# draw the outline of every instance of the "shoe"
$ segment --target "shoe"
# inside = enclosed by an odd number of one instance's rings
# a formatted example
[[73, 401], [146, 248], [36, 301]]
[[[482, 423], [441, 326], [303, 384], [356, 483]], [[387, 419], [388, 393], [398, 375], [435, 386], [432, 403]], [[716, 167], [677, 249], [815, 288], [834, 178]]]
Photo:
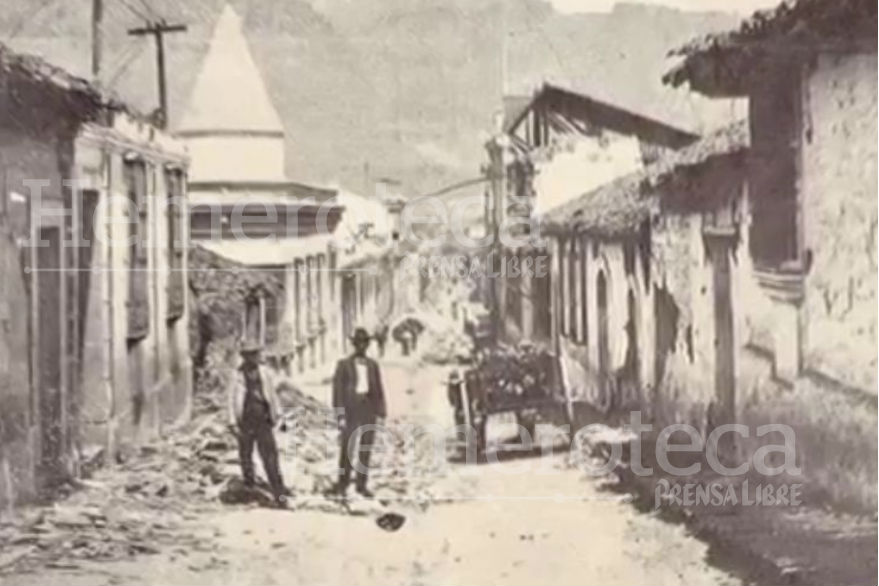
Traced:
[[274, 503], [276, 508], [281, 509], [286, 509], [288, 506], [288, 500], [286, 496], [282, 495], [278, 495], [275, 499]]
[[364, 487], [358, 487], [356, 490], [358, 494], [365, 498], [370, 499], [374, 498], [374, 495], [368, 488]]
[[347, 491], [347, 486], [336, 483], [324, 492], [324, 494], [327, 498], [336, 499], [345, 499]]

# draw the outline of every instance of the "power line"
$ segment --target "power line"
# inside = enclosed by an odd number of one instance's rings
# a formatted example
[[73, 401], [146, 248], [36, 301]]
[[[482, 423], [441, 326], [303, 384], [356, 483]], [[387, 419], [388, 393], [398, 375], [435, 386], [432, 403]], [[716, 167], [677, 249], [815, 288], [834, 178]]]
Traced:
[[162, 128], [166, 128], [168, 120], [168, 105], [164, 42], [165, 34], [187, 32], [188, 26], [181, 24], [169, 24], [162, 18], [158, 21], [148, 21], [143, 27], [129, 29], [128, 34], [134, 36], [153, 36], [156, 48], [159, 105], [157, 125]]
[[150, 21], [150, 17], [140, 10], [131, 5], [127, 0], [119, 0], [120, 4], [141, 20]]
[[[526, 30], [535, 31], [545, 40], [562, 74], [567, 77], [572, 79], [573, 78], [561, 58], [560, 54], [552, 40], [549, 37], [542, 29], [542, 28], [529, 26]], [[522, 5], [528, 13], [530, 17], [534, 17], [533, 12], [529, 6], [527, 0], [522, 0]]]
[[146, 47], [145, 43], [131, 45], [129, 49], [132, 49], [124, 59], [120, 59], [120, 62], [124, 61], [117, 66], [117, 69], [110, 79], [107, 85], [108, 88], [113, 88], [116, 83], [134, 62], [137, 58], [141, 56]]
[[11, 40], [17, 37], [23, 30], [26, 25], [42, 11], [48, 7], [54, 0], [44, 0], [28, 13], [24, 14], [13, 29], [8, 40]]
[[157, 20], [159, 19], [159, 15], [156, 12], [146, 1], [147, 0], [139, 0], [140, 3], [144, 8], [147, 12], [149, 14]]

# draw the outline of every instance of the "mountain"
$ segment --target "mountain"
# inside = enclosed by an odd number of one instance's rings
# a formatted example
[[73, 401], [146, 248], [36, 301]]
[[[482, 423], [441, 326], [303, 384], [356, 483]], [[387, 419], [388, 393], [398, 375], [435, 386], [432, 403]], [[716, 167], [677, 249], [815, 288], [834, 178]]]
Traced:
[[[482, 146], [504, 93], [528, 93], [544, 80], [564, 84], [688, 129], [703, 130], [733, 118], [729, 104], [710, 104], [684, 91], [662, 87], [659, 76], [670, 66], [664, 58], [669, 49], [697, 35], [733, 27], [739, 19], [733, 14], [684, 12], [656, 6], [620, 4], [609, 14], [559, 14], [547, 2], [534, 0], [235, 0], [251, 49], [287, 131], [287, 174], [297, 180], [324, 183], [337, 181], [355, 191], [367, 191], [372, 179], [386, 176], [401, 180], [408, 194], [426, 193], [477, 176], [484, 159]], [[167, 36], [168, 69], [172, 128], [182, 114], [224, 0], [106, 0], [104, 82], [141, 110], [152, 110], [157, 103], [152, 40], [127, 36], [126, 29], [142, 24], [141, 14], [189, 24], [189, 32]], [[23, 8], [19, 0], [0, 0], [0, 38], [16, 49], [36, 53], [80, 75], [88, 75], [90, 59], [90, 0], [45, 0]]]

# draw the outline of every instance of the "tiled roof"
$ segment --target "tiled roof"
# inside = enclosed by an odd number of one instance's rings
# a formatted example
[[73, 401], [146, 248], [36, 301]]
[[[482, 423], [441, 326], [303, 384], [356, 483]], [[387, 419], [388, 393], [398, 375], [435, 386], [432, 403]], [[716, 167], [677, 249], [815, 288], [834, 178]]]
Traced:
[[136, 114], [121, 101], [114, 96], [102, 90], [92, 83], [50, 63], [38, 56], [20, 53], [14, 51], [0, 42], [0, 70], [5, 74], [18, 74], [30, 79], [37, 83], [51, 86], [59, 90], [81, 98], [93, 107], [105, 107], [120, 110], [125, 110], [132, 114]]
[[657, 193], [653, 188], [683, 170], [703, 164], [716, 156], [743, 152], [749, 147], [749, 135], [747, 121], [740, 121], [715, 132], [679, 151], [675, 151], [649, 167], [623, 176], [548, 211], [541, 219], [541, 228], [550, 233], [556, 233], [574, 230], [606, 237], [618, 236], [635, 232], [643, 220], [648, 218]]
[[577, 231], [610, 237], [632, 232], [649, 215], [651, 200], [642, 194], [641, 187], [645, 178], [643, 172], [635, 172], [621, 177], [581, 196], [565, 203], [547, 212], [541, 220], [541, 228], [551, 233], [576, 229]]
[[775, 8], [756, 12], [735, 30], [701, 37], [671, 51], [669, 55], [684, 57], [683, 61], [663, 76], [663, 81], [676, 87], [690, 80], [695, 60], [714, 57], [723, 58], [724, 54], [770, 40], [785, 40], [800, 43], [807, 43], [819, 40], [830, 40], [849, 42], [858, 39], [867, 39], [875, 45], [877, 22], [877, 3], [873, 0], [786, 0]]
[[534, 94], [528, 104], [517, 103], [516, 116], [505, 120], [506, 132], [513, 132], [523, 121], [527, 113], [540, 102], [565, 104], [560, 108], [568, 113], [578, 112], [583, 116], [590, 118], [590, 122], [617, 132], [636, 135], [643, 139], [656, 144], [666, 144], [677, 147], [690, 142], [696, 138], [695, 134], [681, 129], [673, 125], [645, 115], [610, 98], [597, 98], [597, 89], [588, 92], [567, 86], [545, 83]]
[[713, 157], [744, 152], [750, 147], [750, 135], [748, 122], [745, 118], [712, 133], [693, 144], [677, 151], [673, 151], [646, 169], [646, 175], [650, 184], [654, 186], [659, 184], [685, 168], [701, 165]]

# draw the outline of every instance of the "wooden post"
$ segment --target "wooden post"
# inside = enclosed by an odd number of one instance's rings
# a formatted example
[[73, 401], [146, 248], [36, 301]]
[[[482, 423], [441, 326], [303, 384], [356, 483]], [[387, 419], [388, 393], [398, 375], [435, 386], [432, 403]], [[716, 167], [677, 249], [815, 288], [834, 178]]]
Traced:
[[162, 128], [166, 128], [168, 120], [168, 104], [166, 82], [166, 71], [164, 49], [164, 35], [168, 33], [183, 32], [188, 30], [186, 25], [178, 24], [170, 25], [163, 20], [159, 22], [152, 22], [148, 23], [143, 27], [128, 30], [129, 35], [136, 36], [152, 35], [156, 41], [157, 61], [158, 89], [159, 95], [159, 112], [160, 116], [156, 123]]
[[94, 81], [100, 82], [102, 51], [102, 40], [103, 0], [93, 0], [92, 5], [92, 76]]

